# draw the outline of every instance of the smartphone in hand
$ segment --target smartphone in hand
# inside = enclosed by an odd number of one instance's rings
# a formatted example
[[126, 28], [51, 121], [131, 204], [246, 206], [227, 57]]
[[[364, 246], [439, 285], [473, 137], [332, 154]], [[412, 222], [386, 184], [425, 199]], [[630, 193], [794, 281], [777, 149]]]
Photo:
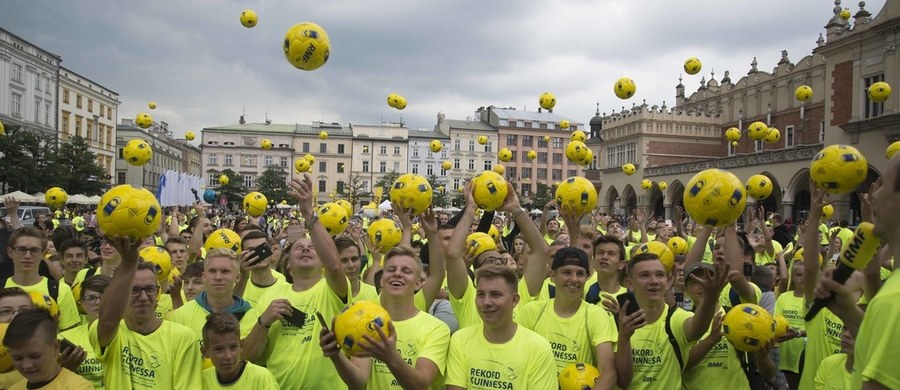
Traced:
[[325, 331], [330, 331], [328, 326], [323, 316], [320, 312], [316, 311], [318, 312], [315, 313], [318, 320], [323, 329], [327, 330]]
[[292, 313], [286, 320], [291, 324], [299, 328], [303, 328], [303, 326], [306, 320], [307, 315], [308, 314], [292, 306]]
[[624, 308], [626, 301], [628, 304], [625, 314], [627, 316], [629, 316], [640, 310], [639, 304], [634, 295], [631, 291], [626, 292], [617, 296], [617, 301], [619, 305], [620, 309]]
[[247, 263], [246, 266], [253, 266], [259, 263], [273, 255], [273, 253], [268, 243], [264, 242], [253, 249], [254, 255], [256, 258]]

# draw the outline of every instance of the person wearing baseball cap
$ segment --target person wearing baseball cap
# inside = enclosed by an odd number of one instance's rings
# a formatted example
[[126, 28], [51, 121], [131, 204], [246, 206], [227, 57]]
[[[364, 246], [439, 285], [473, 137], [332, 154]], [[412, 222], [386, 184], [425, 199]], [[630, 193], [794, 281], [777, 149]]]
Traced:
[[[600, 388], [610, 388], [616, 383], [614, 351], [614, 345], [618, 335], [615, 323], [611, 314], [599, 306], [590, 304], [583, 300], [584, 289], [590, 270], [590, 263], [587, 253], [576, 247], [563, 247], [556, 251], [552, 258], [550, 279], [555, 287], [555, 295], [553, 299], [528, 302], [518, 313], [517, 322], [523, 326], [536, 332], [550, 341], [553, 349], [557, 375], [570, 363], [585, 362], [593, 365], [605, 374], [600, 377]], [[546, 267], [546, 258], [535, 256], [532, 261], [538, 262], [541, 267]], [[580, 348], [589, 345], [594, 348]]]

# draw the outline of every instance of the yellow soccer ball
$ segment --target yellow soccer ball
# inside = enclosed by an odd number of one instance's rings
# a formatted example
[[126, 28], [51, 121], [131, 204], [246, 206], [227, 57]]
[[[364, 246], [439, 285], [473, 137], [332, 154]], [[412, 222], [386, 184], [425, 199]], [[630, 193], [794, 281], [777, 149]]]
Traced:
[[267, 150], [272, 148], [273, 146], [273, 144], [271, 140], [267, 139], [262, 139], [260, 144], [261, 148], [262, 148]]
[[123, 157], [128, 164], [136, 166], [141, 166], [147, 163], [152, 159], [153, 153], [152, 149], [149, 143], [141, 139], [130, 139], [123, 149]]
[[633, 80], [626, 77], [624, 77], [617, 80], [614, 85], [614, 91], [615, 95], [621, 99], [628, 99], [632, 97], [636, 92], [636, 86]]
[[368, 228], [367, 232], [371, 242], [376, 248], [378, 252], [383, 254], [399, 244], [401, 240], [402, 232], [401, 226], [391, 219], [387, 218], [381, 218], [371, 223]]
[[888, 83], [881, 81], [883, 82], [877, 82], [873, 84], [869, 87], [867, 91], [869, 99], [874, 102], [883, 102], [887, 100], [890, 96], [892, 91], [890, 86]]
[[258, 22], [258, 16], [253, 10], [247, 9], [242, 12], [240, 16], [240, 21], [243, 26], [247, 28], [252, 28], [256, 26]]
[[526, 155], [526, 157], [530, 160], [534, 160], [536, 159], [538, 155], [536, 151], [534, 150], [529, 150]]
[[833, 216], [834, 210], [834, 206], [830, 204], [827, 204], [822, 207], [822, 219], [829, 219]]
[[6, 134], [5, 131], [5, 127], [1, 121], [0, 124], [0, 136], [2, 136]]
[[886, 158], [889, 160], [896, 154], [899, 149], [900, 151], [900, 141], [895, 141], [891, 145], [890, 144], [886, 150]]
[[665, 191], [667, 188], [667, 183], [668, 182], [662, 181], [658, 183], [657, 186], [661, 191]]
[[507, 148], [503, 148], [498, 151], [498, 158], [500, 161], [507, 162], [511, 160], [512, 158], [512, 152]]
[[[11, 353], [9, 351], [5, 346], [0, 345], [0, 373], [7, 373], [15, 370], [15, 367], [13, 366]], [[0, 323], [0, 340], [4, 337], [10, 323]]]
[[580, 130], [576, 130], [572, 132], [570, 137], [570, 141], [576, 141], [585, 142], [587, 139], [586, 133]]
[[364, 352], [362, 345], [368, 343], [363, 336], [366, 335], [375, 340], [381, 339], [376, 328], [381, 328], [385, 335], [389, 334], [388, 328], [391, 321], [390, 316], [386, 310], [376, 303], [369, 301], [357, 301], [343, 309], [334, 319], [334, 333], [338, 344], [347, 355], [358, 355]]
[[790, 329], [790, 324], [784, 316], [775, 314], [773, 317], [773, 321], [775, 322], [774, 335], [775, 338], [779, 338], [787, 335]]
[[851, 15], [851, 11], [847, 8], [844, 8], [844, 9], [840, 11], [839, 16], [842, 20], [846, 21], [850, 19]]
[[477, 256], [489, 250], [496, 250], [496, 242], [488, 233], [478, 232], [468, 234], [466, 241], [466, 247], [473, 251], [473, 255]]
[[244, 198], [242, 204], [245, 212], [252, 217], [258, 217], [265, 213], [268, 205], [268, 201], [264, 194], [257, 192], [249, 192]]
[[482, 145], [486, 145], [488, 141], [488, 137], [486, 136], [480, 136], [477, 138], [477, 142]]
[[328, 132], [326, 131], [320, 131], [319, 136], [320, 139], [322, 140], [326, 140], [328, 137]]
[[702, 66], [702, 62], [698, 58], [694, 57], [689, 57], [685, 62], [683, 67], [686, 73], [690, 75], [694, 75], [700, 72]]
[[229, 177], [227, 175], [223, 174], [221, 175], [220, 175], [218, 179], [218, 183], [222, 186], [227, 185], [230, 181]]
[[343, 206], [333, 202], [322, 204], [317, 210], [317, 214], [321, 223], [325, 229], [331, 236], [335, 236], [343, 232], [349, 224], [349, 216]]
[[850, 192], [857, 188], [867, 177], [868, 167], [866, 158], [855, 148], [848, 145], [836, 144], [825, 147], [812, 159], [810, 167], [810, 176], [817, 186], [832, 194], [842, 194]]
[[678, 236], [674, 236], [667, 241], [667, 246], [672, 253], [676, 255], [683, 255], [687, 254], [689, 250], [687, 241], [683, 238]]
[[740, 140], [741, 136], [741, 130], [735, 127], [732, 127], [727, 130], [726, 129], [725, 135], [727, 140], [733, 142]]
[[751, 124], [748, 129], [748, 134], [752, 140], [764, 140], [768, 134], [769, 128], [765, 123], [758, 121]]
[[774, 336], [775, 328], [775, 323], [770, 313], [760, 306], [753, 304], [739, 304], [728, 311], [723, 320], [723, 333], [736, 349], [747, 352], [756, 352], [762, 350]]
[[543, 138], [544, 142], [550, 142], [551, 138], [550, 136], [544, 136]]
[[593, 160], [593, 152], [591, 149], [587, 149], [587, 151], [578, 164], [578, 165], [585, 166], [589, 166]]
[[487, 211], [494, 211], [502, 206], [506, 198], [508, 191], [508, 185], [505, 179], [500, 175], [492, 171], [485, 171], [473, 177], [473, 197], [478, 207]]
[[688, 214], [700, 224], [720, 227], [732, 224], [742, 215], [747, 201], [746, 190], [743, 183], [732, 173], [717, 169], [707, 169], [696, 174], [688, 183], [683, 195], [683, 203]]
[[340, 199], [334, 202], [344, 208], [348, 216], [352, 216], [353, 214], [353, 205], [348, 201], [344, 199]]
[[410, 210], [414, 216], [422, 213], [430, 207], [433, 197], [433, 190], [427, 179], [421, 176], [413, 174], [404, 174], [397, 178], [390, 188], [390, 200], [406, 210]]
[[192, 131], [187, 131], [185, 134], [185, 138], [186, 140], [191, 141], [195, 139], [195, 133]]
[[437, 140], [432, 140], [429, 145], [430, 150], [434, 153], [436, 153], [440, 152], [443, 148], [443, 144], [441, 141]]
[[780, 130], [774, 127], [770, 127], [768, 133], [764, 139], [766, 143], [773, 144], [777, 143], [781, 140], [781, 135]]
[[570, 122], [567, 120], [561, 120], [559, 123], [560, 128], [563, 129], [568, 129], [570, 126]]
[[731, 141], [731, 145], [734, 147], [737, 147], [738, 146], [738, 142], [737, 141], [733, 141], [732, 143]]
[[597, 197], [597, 191], [593, 184], [588, 180], [583, 177], [574, 176], [568, 178], [557, 186], [555, 193], [555, 200], [558, 206], [564, 209], [569, 208], [579, 215], [587, 214], [596, 207]]
[[645, 190], [649, 190], [653, 187], [653, 183], [651, 180], [647, 179], [643, 179], [641, 182], [641, 188]]
[[549, 92], [544, 92], [539, 98], [539, 104], [541, 108], [548, 110], [552, 110], [555, 106], [557, 102], [555, 95]]
[[597, 368], [587, 363], [577, 362], [579, 363], [571, 363], [562, 370], [558, 377], [559, 390], [588, 390], [593, 388], [600, 378], [600, 373]]
[[302, 157], [310, 163], [310, 165], [314, 163], [315, 161], [315, 156], [311, 154], [306, 154]]
[[813, 91], [811, 87], [804, 85], [800, 85], [795, 91], [795, 97], [798, 101], [803, 102], [808, 102], [813, 96]]
[[578, 164], [585, 159], [589, 149], [583, 142], [579, 141], [571, 141], [566, 145], [565, 153], [567, 158], [574, 163]]
[[59, 187], [52, 187], [46, 191], [45, 196], [45, 200], [48, 206], [52, 208], [58, 209], [64, 207], [67, 202], [68, 198], [66, 191]]
[[636, 171], [636, 166], [631, 163], [627, 163], [622, 166], [622, 171], [627, 175], [633, 175]]
[[241, 237], [235, 232], [229, 229], [222, 228], [215, 231], [208, 236], [204, 244], [204, 248], [207, 252], [215, 248], [221, 248], [228, 249], [237, 253], [241, 252]]
[[387, 98], [387, 102], [389, 106], [393, 108], [397, 108], [400, 104], [401, 100], [402, 97], [398, 94], [394, 93], [390, 93]]
[[747, 194], [748, 195], [753, 198], [759, 200], [765, 199], [771, 195], [773, 189], [773, 185], [769, 177], [761, 174], [757, 174], [750, 177], [747, 181], [745, 187]]
[[32, 291], [27, 293], [36, 309], [42, 309], [48, 311], [51, 315], [53, 317], [58, 319], [59, 315], [59, 308], [58, 304], [55, 299], [38, 291]]
[[170, 254], [165, 247], [157, 246], [149, 246], [140, 250], [139, 255], [141, 259], [145, 262], [153, 264], [154, 272], [156, 273], [157, 281], [161, 283], [168, 280], [173, 268]]
[[505, 167], [503, 164], [499, 164], [498, 162], [498, 164], [494, 165], [492, 169], [492, 171], [502, 175], [505, 173]]
[[133, 187], [129, 185], [119, 185], [104, 193], [98, 205], [96, 213], [97, 222], [103, 233], [111, 237], [118, 236], [127, 237], [134, 241], [140, 241], [154, 233], [159, 226], [162, 219], [162, 211], [158, 201], [154, 195], [146, 189]]
[[148, 107], [151, 109], [156, 109], [157, 107], [157, 103], [153, 101], [152, 101], [148, 103]]
[[653, 241], [649, 241], [639, 246], [636, 253], [648, 253], [656, 255], [664, 266], [668, 274], [674, 269], [674, 254], [666, 244], [655, 240]]
[[136, 116], [134, 121], [135, 125], [141, 128], [146, 129], [153, 125], [153, 120], [152, 116], [146, 113], [141, 113]]
[[314, 70], [322, 66], [327, 62], [330, 52], [330, 43], [328, 35], [323, 28], [314, 23], [308, 22], [293, 25], [287, 32], [284, 39], [283, 48], [286, 59], [295, 67], [299, 69], [309, 71]]
[[395, 108], [399, 110], [402, 110], [406, 108], [407, 106], [407, 100], [405, 97], [401, 96], [399, 97], [399, 101], [397, 104]]
[[452, 167], [453, 166], [451, 161], [447, 160], [444, 160], [441, 165], [442, 169], [445, 170], [450, 170]]

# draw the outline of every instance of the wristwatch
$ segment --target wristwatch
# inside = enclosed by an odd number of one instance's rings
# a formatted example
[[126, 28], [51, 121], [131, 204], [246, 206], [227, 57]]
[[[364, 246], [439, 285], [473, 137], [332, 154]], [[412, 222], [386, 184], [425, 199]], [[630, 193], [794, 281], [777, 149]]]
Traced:
[[319, 219], [318, 213], [314, 211], [311, 217], [305, 220], [305, 225], [307, 230], [311, 230], [312, 225]]

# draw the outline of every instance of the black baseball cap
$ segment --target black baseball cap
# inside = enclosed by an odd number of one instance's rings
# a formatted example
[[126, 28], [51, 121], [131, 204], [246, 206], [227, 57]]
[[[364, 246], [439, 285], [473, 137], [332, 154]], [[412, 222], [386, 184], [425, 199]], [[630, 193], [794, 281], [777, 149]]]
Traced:
[[583, 250], [573, 247], [563, 247], [556, 251], [552, 259], [551, 269], [555, 270], [563, 266], [570, 265], [581, 266], [589, 273], [591, 272], [590, 265], [587, 254]]
[[693, 280], [690, 277], [691, 274], [698, 273], [705, 271], [711, 274], [715, 274], [715, 269], [711, 264], [699, 262], [686, 267], [684, 271], [685, 284]]

